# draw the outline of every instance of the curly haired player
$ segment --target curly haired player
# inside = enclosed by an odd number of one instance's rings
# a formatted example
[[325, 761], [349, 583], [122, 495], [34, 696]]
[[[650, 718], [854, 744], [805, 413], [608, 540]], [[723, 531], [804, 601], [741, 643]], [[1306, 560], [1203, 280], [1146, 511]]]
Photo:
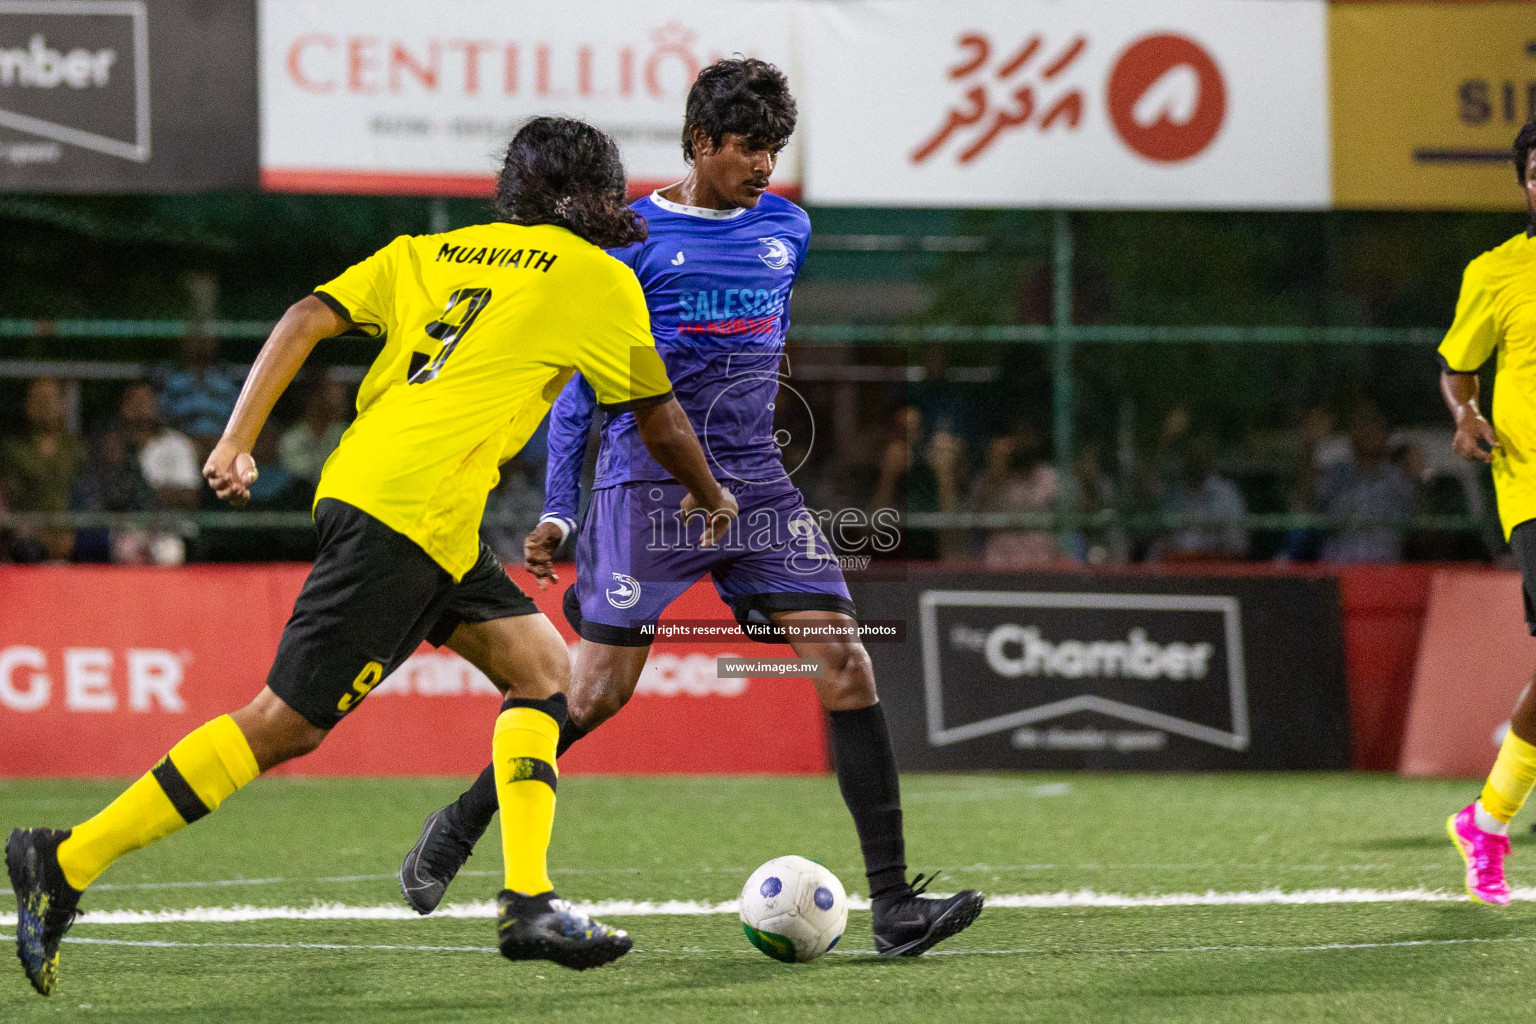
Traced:
[[613, 961], [631, 949], [630, 937], [576, 912], [554, 893], [545, 862], [555, 813], [556, 743], [567, 718], [568, 659], [562, 638], [477, 539], [479, 524], [500, 463], [519, 451], [577, 370], [609, 412], [633, 418], [642, 446], [684, 486], [683, 508], [705, 514], [704, 545], [734, 516], [734, 500], [716, 482], [654, 346], [644, 299], [632, 273], [602, 250], [644, 240], [645, 222], [624, 206], [624, 173], [614, 141], [590, 125], [568, 119], [536, 118], [520, 129], [508, 149], [496, 192], [502, 220], [437, 235], [401, 237], [292, 306], [267, 339], [204, 474], [220, 498], [243, 504], [257, 473], [249, 451], [278, 398], [319, 341], [357, 327], [384, 338], [384, 347], [360, 387], [357, 418], [324, 468], [314, 504], [320, 549], [283, 635], [265, 686], [250, 704], [197, 728], [99, 814], [70, 830], [16, 829], [6, 844], [6, 861], [18, 904], [17, 950], [36, 991], [49, 996], [57, 982], [59, 943], [75, 917], [82, 892], [118, 858], [198, 821], [263, 772], [312, 750], [426, 639], [449, 643], [484, 667], [506, 697], [492, 736], [492, 799], [503, 817], [505, 884], [498, 898], [499, 951], [510, 959], [541, 959], [580, 970]]
[[[742, 509], [738, 525], [714, 548], [702, 549], [670, 515], [683, 489], [637, 442], [637, 423], [626, 414], [606, 418], [592, 500], [576, 542], [577, 579], [564, 597], [567, 617], [582, 638], [569, 690], [571, 716], [560, 733], [561, 752], [619, 711], [635, 691], [660, 613], [707, 572], [742, 624], [783, 631], [798, 657], [822, 660], [826, 673], [815, 684], [831, 722], [833, 757], [842, 793], [859, 835], [873, 907], [875, 945], [884, 956], [915, 956], [973, 923], [982, 908], [982, 895], [970, 889], [942, 900], [907, 882], [898, 773], [868, 654], [858, 639], [855, 612], [839, 563], [786, 471], [774, 435], [774, 406], [788, 320], [789, 296], [809, 246], [810, 220], [798, 206], [766, 191], [779, 152], [795, 128], [796, 108], [782, 72], [759, 59], [717, 61], [700, 73], [687, 99], [681, 146], [692, 168], [683, 180], [632, 204], [651, 226], [648, 240], [613, 251], [640, 278], [651, 312], [652, 328], [680, 401], [700, 434], [717, 477], [728, 482]], [[552, 580], [552, 556], [575, 524], [580, 467], [596, 403], [592, 383], [579, 378], [569, 384], [552, 411], [545, 514], [524, 545], [534, 576]], [[494, 773], [489, 767], [457, 802], [432, 814], [401, 868], [402, 893], [422, 914], [433, 910], [496, 812]]]

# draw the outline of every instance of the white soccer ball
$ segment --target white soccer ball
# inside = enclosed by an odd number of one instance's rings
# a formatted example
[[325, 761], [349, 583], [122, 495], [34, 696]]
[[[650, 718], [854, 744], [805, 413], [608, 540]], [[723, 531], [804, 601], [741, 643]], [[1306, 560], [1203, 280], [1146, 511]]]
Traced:
[[745, 884], [740, 901], [740, 914], [745, 933], [752, 944], [771, 958], [785, 962], [810, 962], [830, 950], [842, 936], [846, 926], [848, 909], [846, 893], [839, 879], [823, 865], [799, 856], [782, 856], [769, 861], [754, 871]]

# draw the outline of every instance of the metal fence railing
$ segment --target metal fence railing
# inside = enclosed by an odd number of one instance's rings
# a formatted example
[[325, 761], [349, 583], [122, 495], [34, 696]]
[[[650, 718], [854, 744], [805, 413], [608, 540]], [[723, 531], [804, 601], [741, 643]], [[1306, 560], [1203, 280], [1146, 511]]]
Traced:
[[[1251, 345], [1432, 346], [1442, 337], [1439, 329], [1269, 325], [1211, 325], [1177, 326], [1078, 324], [1073, 319], [1075, 245], [1071, 215], [1059, 210], [1052, 215], [1050, 236], [1053, 312], [1051, 323], [991, 325], [795, 323], [790, 340], [827, 346], [905, 346], [982, 343], [1048, 346], [1050, 366], [1054, 463], [1060, 480], [1071, 479], [1076, 444], [1074, 360], [1078, 345]], [[1196, 523], [1183, 516], [1111, 509], [1089, 514], [1079, 513], [1069, 487], [1055, 512], [1018, 514], [916, 513], [906, 517], [909, 528], [929, 530], [1014, 529], [1057, 531], [1107, 529], [1150, 532], [1192, 526], [1237, 526], [1256, 531], [1357, 528], [1371, 524], [1307, 513], [1250, 514], [1239, 518]], [[63, 514], [55, 516], [0, 512], [0, 528], [44, 524], [77, 528], [110, 527], [159, 521], [181, 524], [175, 529], [308, 529], [310, 520], [305, 512], [206, 511], [190, 513]], [[194, 325], [178, 319], [33, 319], [0, 317], [0, 339], [171, 339], [183, 337]], [[828, 234], [816, 235], [814, 248], [857, 253], [978, 254], [1008, 248], [997, 239], [978, 235]], [[56, 356], [45, 359], [0, 358], [0, 377], [51, 375], [103, 379], [143, 376], [149, 364]], [[1472, 509], [1470, 514], [1418, 516], [1385, 524], [1412, 530], [1487, 533], [1489, 518], [1484, 509]], [[273, 324], [264, 320], [216, 320], [196, 325], [221, 339], [255, 341], [265, 338]], [[486, 521], [490, 525], [518, 528], [527, 524]]]

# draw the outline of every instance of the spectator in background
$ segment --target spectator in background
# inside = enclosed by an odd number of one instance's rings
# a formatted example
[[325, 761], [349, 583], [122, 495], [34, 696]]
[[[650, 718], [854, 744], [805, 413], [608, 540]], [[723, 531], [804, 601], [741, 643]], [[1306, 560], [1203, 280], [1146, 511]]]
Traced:
[[[120, 404], [119, 420], [123, 433], [134, 450], [141, 475], [154, 494], [156, 507], [163, 510], [196, 510], [202, 481], [198, 453], [189, 437], [164, 424], [155, 392], [147, 382], [135, 382], [125, 387]], [[125, 531], [112, 537], [113, 561], [131, 564], [180, 565], [186, 558], [185, 540], [175, 533], [159, 530]]]
[[1201, 434], [1189, 440], [1183, 456], [1181, 470], [1170, 483], [1162, 499], [1161, 508], [1166, 513], [1194, 520], [1189, 526], [1178, 530], [1154, 545], [1154, 559], [1166, 561], [1239, 560], [1246, 557], [1249, 539], [1246, 529], [1239, 523], [1220, 523], [1213, 520], [1233, 519], [1245, 515], [1245, 503], [1235, 482], [1217, 473], [1217, 446], [1213, 435]]
[[[232, 562], [299, 561], [312, 560], [315, 554], [314, 532], [311, 527], [258, 529], [248, 526], [227, 528], [209, 525], [198, 531], [199, 555], [206, 560]], [[294, 476], [283, 467], [278, 453], [281, 425], [269, 419], [256, 439], [251, 454], [259, 471], [257, 478], [250, 486], [250, 510], [266, 512], [308, 512], [313, 504], [314, 486]]]
[[[895, 508], [904, 514], [956, 511], [959, 505], [958, 474], [962, 449], [960, 441], [946, 429], [937, 430], [922, 448], [922, 458], [917, 457], [922, 436], [922, 413], [917, 407], [909, 406], [899, 410], [894, 417], [892, 435], [883, 452], [872, 502], [873, 509]], [[941, 547], [960, 543], [946, 532], [943, 539], [937, 531], [905, 529], [906, 557], [916, 559], [935, 559], [941, 556]]]
[[[1005, 513], [1048, 513], [1056, 509], [1061, 489], [1057, 471], [1043, 456], [1043, 444], [1038, 431], [1028, 424], [1019, 424], [1011, 434], [993, 439], [989, 445], [984, 467], [971, 486], [971, 509], [978, 514]], [[1036, 530], [995, 529], [988, 532], [983, 547], [983, 559], [988, 568], [1011, 569], [1039, 567], [1054, 561], [1059, 555], [1058, 537], [1052, 532]]]
[[[87, 455], [81, 438], [67, 426], [64, 387], [57, 379], [45, 377], [30, 381], [25, 398], [26, 436], [5, 439], [0, 446], [0, 489], [4, 490], [9, 507], [16, 512], [64, 513], [70, 510], [70, 488]], [[12, 542], [12, 556], [18, 561], [64, 560], [71, 556], [74, 545], [74, 531], [66, 528], [18, 529]]]
[[280, 451], [279, 424], [269, 422], [258, 437], [251, 454], [259, 470], [257, 479], [249, 488], [251, 495], [250, 506], [270, 510], [308, 510], [312, 504], [315, 483], [296, 476], [284, 464]]
[[318, 483], [325, 462], [338, 445], [347, 425], [344, 418], [348, 405], [345, 388], [326, 371], [308, 391], [300, 417], [282, 436], [278, 448], [280, 464], [294, 477], [308, 482], [312, 487]]
[[[87, 461], [72, 486], [72, 505], [78, 512], [147, 512], [158, 508], [157, 495], [144, 478], [138, 461], [121, 427], [115, 424], [94, 437]], [[148, 561], [153, 539], [145, 531], [89, 527], [76, 531], [75, 561], [137, 563]]]
[[188, 510], [197, 508], [202, 481], [198, 453], [189, 437], [163, 423], [155, 392], [147, 382], [135, 382], [126, 387], [121, 398], [119, 418], [124, 432], [135, 450], [143, 478], [155, 492], [158, 508]]
[[157, 495], [144, 478], [140, 465], [121, 429], [114, 425], [96, 435], [84, 467], [72, 485], [72, 506], [79, 511], [122, 512], [154, 511], [158, 506]]
[[193, 329], [182, 340], [178, 367], [166, 375], [160, 393], [160, 403], [169, 424], [193, 440], [197, 447], [199, 464], [221, 436], [241, 389], [241, 379], [218, 364], [218, 341], [203, 329]]
[[1353, 458], [1350, 439], [1347, 433], [1336, 432], [1333, 413], [1322, 407], [1311, 407], [1302, 415], [1298, 428], [1303, 454], [1317, 471], [1324, 472], [1332, 467], [1350, 462]]
[[[1081, 446], [1074, 461], [1073, 492], [1077, 511], [1087, 517], [1117, 508], [1117, 490], [1114, 480], [1104, 471], [1102, 451], [1098, 445], [1089, 444]], [[1126, 562], [1129, 551], [1128, 540], [1122, 528], [1090, 528], [1070, 534], [1071, 553], [1073, 558], [1095, 565]]]
[[1359, 523], [1330, 531], [1322, 544], [1322, 561], [1353, 563], [1394, 563], [1402, 560], [1403, 526], [1396, 524], [1411, 517], [1415, 486], [1402, 465], [1390, 459], [1390, 432], [1384, 417], [1374, 403], [1364, 402], [1356, 406], [1348, 419], [1351, 459], [1321, 470], [1315, 490], [1318, 511]]

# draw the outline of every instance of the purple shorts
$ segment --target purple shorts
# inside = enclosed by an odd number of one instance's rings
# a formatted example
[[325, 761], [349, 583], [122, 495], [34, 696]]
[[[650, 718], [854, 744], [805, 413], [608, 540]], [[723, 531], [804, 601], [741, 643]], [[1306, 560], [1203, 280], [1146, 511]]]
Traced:
[[653, 627], [665, 609], [707, 572], [741, 624], [767, 624], [775, 612], [806, 610], [837, 611], [853, 616], [855, 612], [840, 564], [798, 489], [784, 480], [764, 485], [747, 484], [736, 494], [741, 513], [726, 537], [709, 549], [698, 546], [703, 523], [699, 516], [684, 524], [678, 507], [687, 489], [676, 483], [636, 482], [595, 490], [576, 541], [576, 582], [565, 593], [564, 610], [573, 628], [585, 639], [614, 646], [649, 646]]

